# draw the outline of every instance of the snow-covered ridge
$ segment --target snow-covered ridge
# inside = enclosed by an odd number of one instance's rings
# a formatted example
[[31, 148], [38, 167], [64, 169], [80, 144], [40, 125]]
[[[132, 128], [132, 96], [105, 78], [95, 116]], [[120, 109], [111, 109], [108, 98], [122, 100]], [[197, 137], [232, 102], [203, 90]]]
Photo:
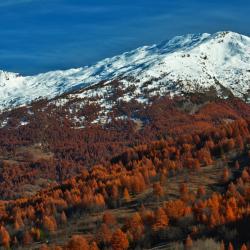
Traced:
[[160, 82], [170, 94], [179, 94], [185, 92], [203, 91], [212, 87], [217, 90], [219, 94], [223, 95], [222, 89], [226, 89], [236, 96], [249, 101], [250, 87], [250, 38], [233, 32], [219, 32], [211, 35], [206, 33], [197, 35], [191, 35], [179, 36], [158, 45], [146, 46], [137, 49], [112, 58], [105, 59], [92, 66], [61, 71], [54, 71], [33, 76], [24, 76], [14, 73], [0, 71], [0, 109], [26, 104], [37, 98], [52, 98], [66, 92], [87, 87], [103, 80], [110, 80], [119, 77], [132, 76], [135, 85], [140, 85], [152, 79], [155, 88], [159, 82]]

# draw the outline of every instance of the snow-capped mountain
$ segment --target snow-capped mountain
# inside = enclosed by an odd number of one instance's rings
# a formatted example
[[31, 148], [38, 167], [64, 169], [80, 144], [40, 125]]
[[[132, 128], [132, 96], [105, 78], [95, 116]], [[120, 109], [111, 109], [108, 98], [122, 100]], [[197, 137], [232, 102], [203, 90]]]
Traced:
[[92, 66], [62, 71], [54, 71], [33, 76], [22, 76], [18, 74], [0, 71], [0, 109], [13, 107], [26, 104], [38, 98], [47, 98], [49, 99], [64, 93], [85, 88], [103, 81], [109, 82], [114, 79], [118, 79], [127, 87], [133, 84], [136, 88], [130, 95], [135, 95], [139, 98], [143, 98], [142, 93], [145, 88], [153, 90], [150, 94], [159, 93], [168, 93], [171, 95], [193, 92], [202, 92], [212, 88], [216, 90], [219, 95], [223, 96], [226, 92], [250, 102], [250, 38], [246, 36], [231, 32], [219, 32], [214, 34], [206, 34], [178, 36], [168, 41], [158, 45], [146, 46], [137, 49], [112, 58], [105, 59]]

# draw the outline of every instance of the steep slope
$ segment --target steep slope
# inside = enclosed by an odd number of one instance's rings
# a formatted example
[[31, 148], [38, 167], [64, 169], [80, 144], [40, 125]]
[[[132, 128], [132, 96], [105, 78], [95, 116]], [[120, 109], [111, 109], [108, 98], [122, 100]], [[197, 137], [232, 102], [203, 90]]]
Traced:
[[195, 92], [201, 92], [213, 89], [221, 96], [228, 96], [233, 95], [249, 101], [250, 85], [250, 38], [233, 32], [221, 32], [212, 34], [189, 35], [176, 37], [171, 40], [157, 45], [149, 46], [145, 46], [124, 54], [103, 60], [92, 66], [81, 68], [62, 71], [54, 71], [33, 76], [21, 76], [17, 74], [1, 71], [0, 74], [0, 109], [26, 104], [37, 98], [52, 98], [64, 93], [85, 88], [103, 81], [109, 81], [114, 79], [118, 79], [126, 86], [135, 85], [136, 89], [133, 94], [142, 99], [144, 90], [154, 89], [151, 94], [164, 94], [168, 93], [171, 95]]

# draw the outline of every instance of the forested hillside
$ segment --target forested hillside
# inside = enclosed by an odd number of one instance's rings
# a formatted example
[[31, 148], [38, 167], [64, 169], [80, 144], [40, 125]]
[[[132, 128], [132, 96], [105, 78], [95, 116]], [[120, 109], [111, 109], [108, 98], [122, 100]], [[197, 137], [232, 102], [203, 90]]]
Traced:
[[[169, 249], [197, 248], [218, 249], [232, 247], [245, 249], [250, 240], [243, 230], [247, 230], [250, 211], [249, 195], [250, 185], [250, 106], [239, 99], [222, 100], [214, 96], [194, 95], [172, 98], [166, 97], [154, 97], [149, 105], [141, 105], [135, 101], [130, 101], [113, 110], [107, 123], [86, 123], [81, 127], [76, 127], [70, 120], [75, 114], [45, 101], [34, 102], [31, 107], [23, 107], [2, 113], [1, 120], [7, 119], [5, 126], [0, 129], [1, 161], [1, 193], [0, 220], [1, 226], [0, 237], [2, 246], [6, 248], [43, 249], [146, 249], [159, 246]], [[95, 107], [88, 105], [79, 111], [91, 119], [95, 119]], [[19, 124], [28, 116], [29, 124]]]

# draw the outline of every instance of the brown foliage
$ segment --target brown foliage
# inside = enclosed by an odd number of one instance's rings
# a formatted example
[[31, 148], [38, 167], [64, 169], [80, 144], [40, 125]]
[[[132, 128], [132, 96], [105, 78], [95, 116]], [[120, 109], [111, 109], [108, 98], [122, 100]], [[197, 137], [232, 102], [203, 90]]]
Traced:
[[79, 235], [73, 235], [71, 239], [67, 245], [66, 249], [64, 250], [89, 250], [89, 245], [87, 241], [83, 236]]
[[116, 220], [115, 216], [110, 212], [106, 211], [105, 213], [104, 211], [103, 218], [103, 223], [108, 224], [106, 225], [112, 226], [116, 224], [117, 223]]
[[164, 191], [163, 188], [159, 182], [155, 183], [153, 185], [153, 194], [158, 198], [162, 197], [164, 195]]
[[248, 250], [246, 245], [244, 244], [241, 246], [241, 250]]
[[0, 231], [0, 239], [1, 245], [7, 248], [9, 247], [10, 243], [10, 236], [8, 232], [4, 226], [1, 226]]
[[26, 246], [31, 244], [33, 240], [33, 239], [29, 231], [25, 231], [23, 237], [23, 244]]
[[234, 250], [234, 248], [231, 242], [230, 242], [228, 246], [228, 250]]
[[168, 226], [169, 220], [164, 210], [162, 209], [164, 208], [158, 208], [155, 213], [155, 221], [153, 225], [153, 230], [157, 232], [158, 231], [162, 229], [164, 229]]
[[43, 218], [43, 225], [44, 229], [52, 233], [56, 231], [57, 229], [57, 224], [55, 218], [52, 216], [46, 216], [46, 214]]
[[67, 222], [67, 217], [64, 211], [60, 214], [62, 215], [60, 217], [61, 223], [66, 224]]
[[185, 249], [191, 249], [193, 245], [193, 242], [190, 236], [191, 235], [188, 235], [185, 241]]
[[109, 245], [111, 241], [112, 236], [112, 232], [111, 231], [107, 225], [108, 224], [102, 224], [97, 234], [97, 238], [98, 242], [102, 242], [105, 245]]
[[123, 197], [126, 202], [130, 202], [131, 200], [131, 198], [127, 188], [124, 189]]
[[128, 249], [129, 245], [129, 240], [128, 242], [127, 236], [121, 229], [117, 229], [113, 234], [112, 236], [111, 243], [113, 249], [116, 250], [124, 250]]

